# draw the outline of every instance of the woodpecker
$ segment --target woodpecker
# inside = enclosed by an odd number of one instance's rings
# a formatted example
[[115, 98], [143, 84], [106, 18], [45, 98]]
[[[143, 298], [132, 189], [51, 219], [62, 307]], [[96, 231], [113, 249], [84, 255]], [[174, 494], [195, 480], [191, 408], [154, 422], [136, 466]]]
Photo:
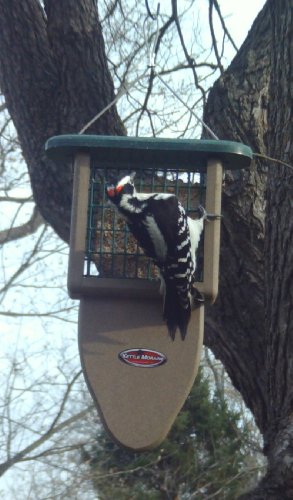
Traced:
[[166, 193], [140, 193], [136, 191], [134, 184], [135, 171], [120, 180], [106, 183], [106, 194], [111, 203], [125, 220], [129, 229], [146, 255], [151, 258], [159, 270], [161, 279], [161, 292], [164, 298], [163, 318], [166, 322], [170, 336], [173, 341], [178, 327], [183, 341], [185, 338], [192, 308], [201, 305], [204, 299], [194, 286], [195, 280], [196, 254], [204, 224], [207, 215], [203, 207], [198, 207], [199, 218], [195, 220], [188, 217], [181, 203], [174, 194]]

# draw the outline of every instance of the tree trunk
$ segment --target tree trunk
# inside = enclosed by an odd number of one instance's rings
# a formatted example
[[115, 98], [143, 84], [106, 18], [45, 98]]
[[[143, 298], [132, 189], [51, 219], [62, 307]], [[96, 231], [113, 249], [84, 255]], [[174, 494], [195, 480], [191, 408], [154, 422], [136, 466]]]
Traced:
[[[114, 88], [107, 64], [102, 33], [94, 0], [46, 0], [44, 12], [38, 0], [0, 0], [0, 85], [16, 129], [28, 168], [35, 201], [42, 215], [51, 225], [60, 237], [68, 241], [69, 235], [72, 186], [72, 178], [71, 165], [56, 165], [47, 159], [44, 150], [44, 144], [49, 137], [64, 133], [77, 133], [89, 120], [106, 106], [114, 98]], [[117, 135], [125, 135], [125, 130], [114, 107], [89, 129], [90, 133]]]
[[[240, 391], [255, 417], [264, 438], [264, 450], [268, 460], [268, 472], [256, 490], [244, 496], [245, 499], [269, 499], [280, 500], [293, 498], [293, 416], [292, 412], [293, 394], [292, 334], [293, 318], [292, 302], [293, 294], [293, 234], [292, 230], [293, 210], [293, 179], [292, 168], [259, 161], [250, 172], [228, 177], [223, 196], [223, 210], [224, 214], [221, 256], [221, 278], [219, 299], [208, 315], [206, 333], [206, 343], [224, 363], [234, 384]], [[245, 43], [228, 70], [215, 85], [210, 95], [205, 113], [207, 121], [218, 134], [233, 139], [240, 139], [250, 145], [256, 151], [292, 164], [292, 83], [293, 79], [292, 70], [293, 36], [292, 7], [290, 0], [275, 1], [269, 0], [255, 22]]]
[[[293, 167], [279, 166], [269, 169], [267, 188], [266, 230], [265, 249], [265, 293], [266, 315], [265, 322], [266, 330], [265, 343], [267, 348], [268, 414], [268, 423], [264, 435], [269, 464], [265, 487], [277, 492], [281, 498], [293, 499], [293, 328], [293, 233], [292, 229], [293, 213]], [[293, 37], [293, 12], [291, 0], [281, 0], [277, 2], [270, 0], [270, 14], [272, 26], [272, 36], [273, 46], [269, 94], [270, 98], [268, 111], [268, 154], [285, 162], [293, 164]]]
[[[267, 167], [255, 161], [252, 168], [246, 171], [227, 172], [223, 188], [222, 209], [223, 214], [221, 248], [219, 296], [215, 305], [208, 309], [205, 332], [205, 343], [224, 364], [235, 386], [241, 393], [247, 405], [253, 413], [262, 433], [267, 425], [266, 355], [264, 347], [264, 265], [263, 261], [265, 217], [265, 193], [267, 177]], [[271, 28], [267, 4], [255, 21], [247, 39], [228, 69], [214, 85], [209, 95], [204, 118], [220, 138], [241, 141], [251, 146], [254, 151], [266, 154], [265, 137], [267, 129], [267, 106], [270, 69]]]

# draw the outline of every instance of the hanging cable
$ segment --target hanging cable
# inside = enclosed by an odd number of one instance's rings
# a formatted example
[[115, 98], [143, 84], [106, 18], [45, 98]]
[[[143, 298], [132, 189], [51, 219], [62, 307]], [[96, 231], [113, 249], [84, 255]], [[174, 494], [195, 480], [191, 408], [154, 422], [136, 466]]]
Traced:
[[124, 82], [117, 93], [114, 99], [104, 108], [91, 119], [78, 133], [80, 135], [82, 134], [96, 121], [107, 111], [114, 105], [116, 104], [121, 97], [128, 93], [131, 89], [135, 87], [137, 83], [143, 79], [146, 75], [148, 68], [146, 68], [144, 72], [131, 82], [128, 83]]
[[171, 87], [171, 86], [164, 81], [159, 74], [155, 73], [157, 77], [167, 88], [189, 111], [196, 119], [197, 121], [201, 123], [201, 124], [215, 140], [219, 140], [219, 138], [205, 122], [195, 113], [193, 109], [188, 106], [181, 98]]
[[148, 68], [152, 68], [151, 69], [155, 67], [155, 59], [156, 55], [155, 51], [158, 39], [159, 33], [159, 19], [160, 7], [160, 3], [158, 3], [157, 6], [157, 11], [156, 15], [149, 14], [153, 21], [156, 21], [156, 29], [154, 38], [153, 43], [151, 39], [152, 38], [149, 38], [146, 32], [147, 18], [145, 20], [143, 24], [143, 31], [145, 44], [148, 48]]

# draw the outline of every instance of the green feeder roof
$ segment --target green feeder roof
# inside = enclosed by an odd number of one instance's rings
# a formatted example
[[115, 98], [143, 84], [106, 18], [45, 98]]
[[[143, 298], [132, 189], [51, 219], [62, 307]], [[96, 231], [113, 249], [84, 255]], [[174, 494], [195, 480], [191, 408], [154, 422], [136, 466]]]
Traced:
[[150, 166], [166, 168], [176, 167], [190, 169], [205, 169], [208, 160], [212, 158], [219, 159], [225, 168], [230, 170], [246, 168], [250, 166], [253, 155], [251, 148], [241, 143], [230, 141], [157, 138], [149, 138], [116, 136], [78, 135], [61, 135], [50, 138], [45, 145], [46, 152], [49, 158], [55, 161], [67, 161], [72, 159], [75, 154], [84, 152], [90, 154], [91, 158], [101, 164], [111, 167], [118, 166], [132, 168], [144, 168]]

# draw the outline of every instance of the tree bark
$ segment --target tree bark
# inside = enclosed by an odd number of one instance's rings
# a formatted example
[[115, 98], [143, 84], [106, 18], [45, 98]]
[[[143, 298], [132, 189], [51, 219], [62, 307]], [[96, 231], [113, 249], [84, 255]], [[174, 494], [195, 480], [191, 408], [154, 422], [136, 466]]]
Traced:
[[[223, 186], [222, 209], [223, 214], [221, 246], [219, 295], [215, 305], [208, 309], [205, 332], [205, 343], [224, 364], [235, 386], [241, 393], [247, 405], [253, 413], [262, 433], [267, 425], [266, 354], [263, 347], [264, 325], [264, 265], [263, 258], [265, 230], [265, 193], [267, 177], [267, 167], [255, 161], [251, 169], [244, 171], [227, 172]], [[214, 85], [210, 92], [204, 115], [204, 119], [220, 138], [241, 141], [251, 146], [254, 151], [266, 154], [265, 139], [267, 128], [267, 107], [270, 70], [271, 36], [271, 28], [267, 4], [255, 21], [245, 42], [228, 69]]]
[[29, 220], [21, 225], [17, 226], [10, 227], [9, 229], [1, 230], [0, 233], [0, 245], [13, 241], [18, 240], [29, 235], [34, 233], [43, 223], [44, 221], [37, 208], [35, 207], [31, 216]]
[[[292, 305], [293, 293], [293, 233], [292, 229], [293, 213], [293, 171], [284, 165], [276, 168], [270, 168], [268, 173], [266, 221], [265, 258], [265, 303], [266, 307], [265, 328], [265, 344], [267, 348], [267, 358], [268, 424], [265, 430], [264, 436], [269, 465], [264, 487], [276, 492], [283, 498], [293, 498], [293, 358], [293, 309]], [[293, 48], [293, 16], [292, 1], [282, 0], [276, 2], [269, 0], [273, 47], [269, 94], [267, 147], [269, 155], [280, 159], [287, 163], [293, 164]]]
[[[253, 414], [264, 437], [264, 450], [268, 460], [268, 472], [256, 490], [246, 495], [242, 499], [293, 499], [293, 390], [292, 386], [293, 368], [292, 360], [293, 348], [292, 336], [293, 316], [292, 306], [293, 290], [293, 243], [292, 220], [293, 178], [292, 169], [263, 161], [255, 163], [251, 171], [229, 176], [223, 192], [223, 210], [224, 216], [221, 255], [221, 277], [219, 298], [215, 306], [209, 310], [206, 331], [206, 343], [223, 362], [234, 384], [240, 391]], [[215, 85], [210, 94], [205, 112], [205, 119], [220, 137], [239, 139], [251, 146], [253, 150], [292, 164], [292, 64], [293, 42], [292, 5], [289, 0], [277, 2], [269, 0], [255, 22], [246, 41], [229, 68]]]
[[[97, 113], [113, 100], [114, 89], [107, 63], [101, 28], [95, 2], [91, 0], [46, 0], [44, 12], [38, 0], [11, 1], [0, 0], [0, 85], [16, 129], [28, 168], [35, 201], [44, 219], [48, 221], [60, 237], [68, 242], [69, 236], [72, 184], [71, 165], [56, 165], [47, 159], [44, 150], [44, 144], [49, 137], [64, 133], [76, 133]], [[125, 130], [114, 106], [89, 129], [89, 133], [116, 135], [125, 135]]]

